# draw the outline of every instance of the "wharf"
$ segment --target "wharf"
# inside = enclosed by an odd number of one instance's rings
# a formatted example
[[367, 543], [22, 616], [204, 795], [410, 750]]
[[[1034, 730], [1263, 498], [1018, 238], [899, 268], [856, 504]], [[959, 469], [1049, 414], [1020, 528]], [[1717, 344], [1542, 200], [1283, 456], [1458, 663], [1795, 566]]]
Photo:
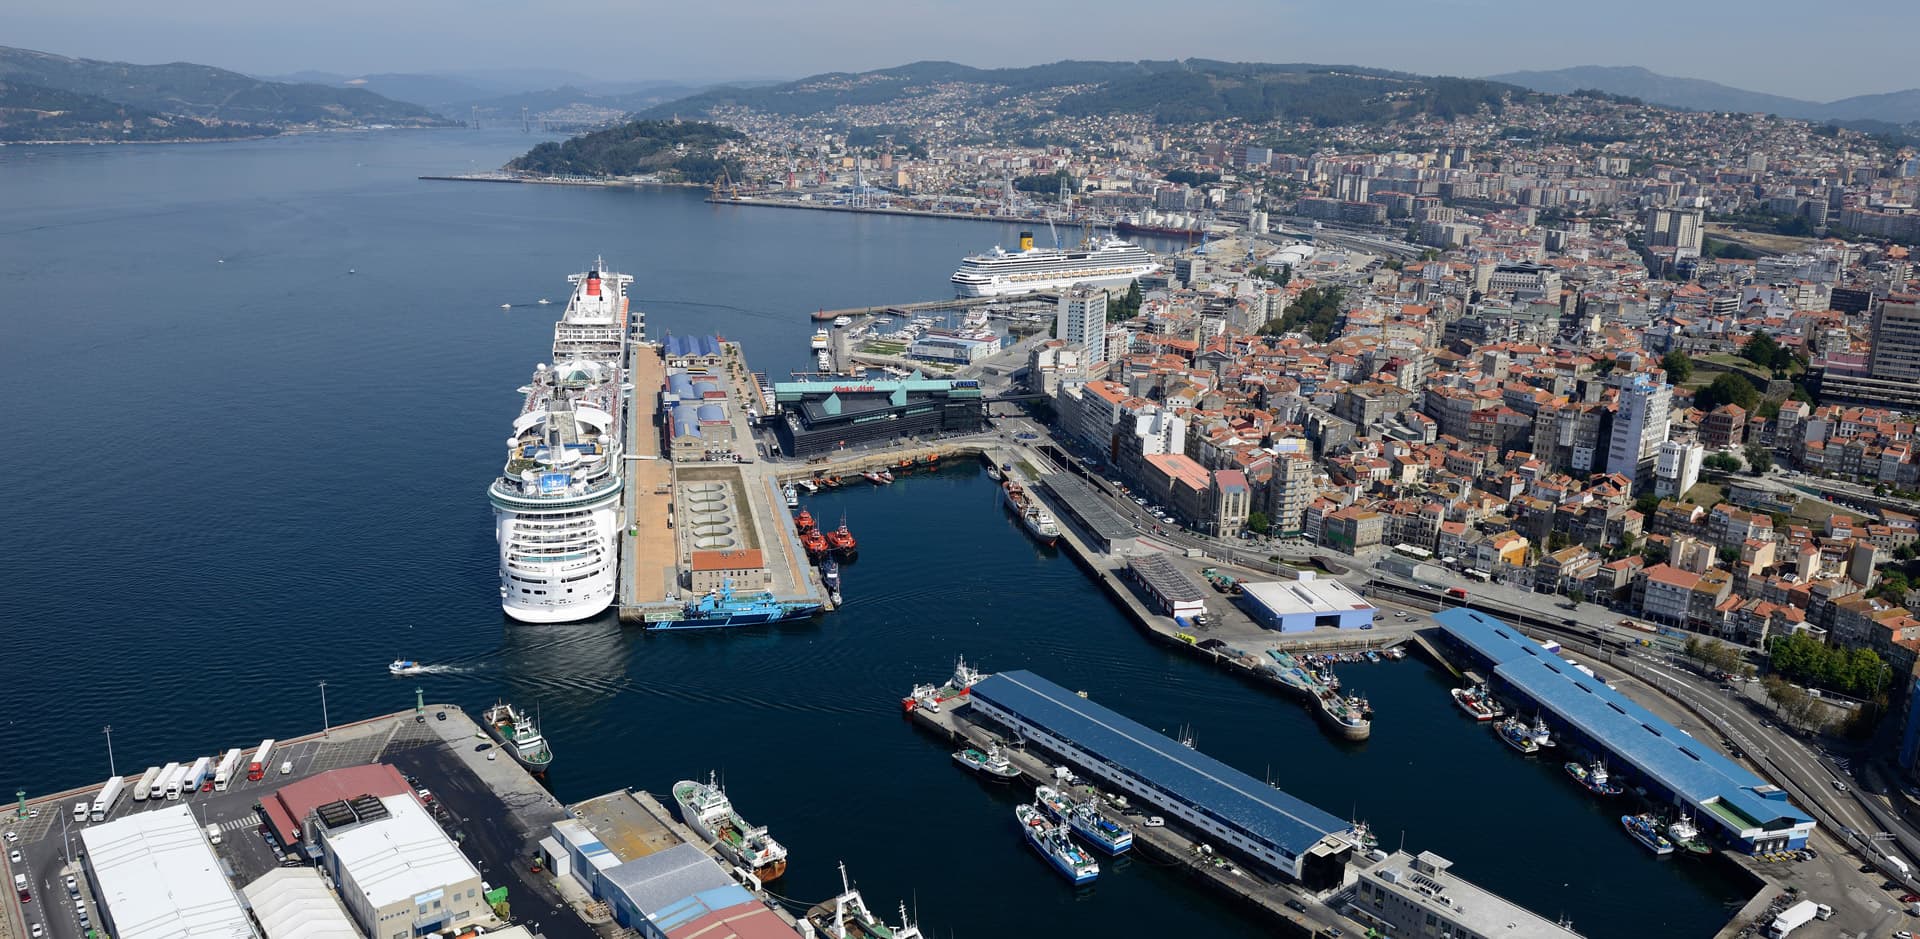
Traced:
[[[1275, 651], [1331, 651], [1360, 648], [1388, 648], [1394, 641], [1369, 631], [1364, 638], [1338, 634], [1291, 636], [1263, 628], [1228, 601], [1209, 603], [1208, 612], [1213, 624], [1190, 632], [1177, 621], [1150, 608], [1144, 590], [1126, 575], [1126, 558], [1091, 548], [1076, 524], [1043, 486], [1028, 485], [1055, 518], [1062, 533], [1058, 543], [1115, 600], [1150, 639], [1203, 658], [1246, 680], [1299, 697], [1330, 732], [1345, 740], [1365, 740], [1370, 734], [1371, 720], [1355, 725], [1340, 720], [1340, 712], [1349, 706], [1339, 695], [1289, 682], [1269, 657]], [[1186, 567], [1224, 567], [1218, 561], [1200, 562], [1166, 553], [1171, 562]], [[1021, 467], [1017, 457], [995, 450], [986, 455], [991, 459]], [[1137, 538], [1127, 550], [1129, 555], [1155, 551]], [[1234, 572], [1249, 579], [1260, 574], [1235, 568]], [[1338, 704], [1324, 700], [1329, 694]]]
[[855, 206], [797, 200], [714, 196], [705, 200], [711, 204], [781, 208], [868, 214], [904, 216], [992, 222], [1004, 224], [1044, 224], [1047, 219], [1003, 215], [932, 210], [895, 208], [890, 206]]
[[[1331, 928], [1344, 927], [1359, 933], [1358, 926], [1338, 915], [1316, 895], [1268, 878], [1265, 874], [1220, 861], [1214, 853], [1201, 854], [1201, 843], [1171, 820], [1163, 828], [1130, 824], [1133, 834], [1133, 850], [1160, 864], [1178, 868], [1183, 874], [1240, 901], [1245, 906], [1270, 918], [1278, 928], [1277, 935], [1293, 937], [1332, 936]], [[920, 707], [906, 712], [913, 724], [948, 741], [984, 747], [1003, 738], [971, 717], [965, 698], [941, 703], [938, 713]], [[1003, 747], [1000, 751], [1021, 774], [1023, 785], [1056, 784], [1052, 764], [1028, 750]], [[1103, 808], [1115, 808], [1112, 797], [1083, 782], [1072, 791], [1082, 798], [1092, 795]], [[1288, 901], [1301, 905], [1304, 911], [1289, 910]]]
[[907, 313], [932, 310], [955, 309], [967, 309], [977, 306], [985, 306], [1019, 300], [1030, 300], [1053, 296], [1044, 292], [1023, 295], [978, 297], [962, 297], [829, 310], [820, 310], [810, 315], [812, 319], [818, 321], [830, 321], [841, 316], [853, 317], [878, 316], [893, 313]]
[[721, 343], [722, 363], [713, 373], [725, 383], [732, 444], [731, 459], [675, 462], [663, 448], [665, 430], [658, 406], [668, 373], [659, 345], [631, 342], [628, 371], [635, 385], [627, 409], [626, 525], [621, 538], [624, 574], [619, 593], [619, 619], [629, 622], [647, 622], [649, 617], [674, 616], [693, 596], [689, 584], [695, 550], [759, 550], [767, 575], [764, 590], [778, 600], [829, 605], [825, 592], [794, 531], [782, 494], [782, 465], [759, 459], [749, 413], [763, 406], [759, 391], [738, 343]]

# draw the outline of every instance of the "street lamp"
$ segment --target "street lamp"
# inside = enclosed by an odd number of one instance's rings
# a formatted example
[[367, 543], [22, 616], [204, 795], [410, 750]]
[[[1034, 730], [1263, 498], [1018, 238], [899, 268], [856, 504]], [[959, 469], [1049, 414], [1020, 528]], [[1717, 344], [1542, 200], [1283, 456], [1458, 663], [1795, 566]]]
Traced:
[[327, 681], [321, 680], [317, 683], [321, 694], [323, 711], [323, 737], [330, 737], [330, 720], [328, 719], [327, 708], [326, 691]]
[[117, 777], [111, 741], [111, 725], [104, 725], [104, 734], [105, 732], [110, 765], [110, 776]]

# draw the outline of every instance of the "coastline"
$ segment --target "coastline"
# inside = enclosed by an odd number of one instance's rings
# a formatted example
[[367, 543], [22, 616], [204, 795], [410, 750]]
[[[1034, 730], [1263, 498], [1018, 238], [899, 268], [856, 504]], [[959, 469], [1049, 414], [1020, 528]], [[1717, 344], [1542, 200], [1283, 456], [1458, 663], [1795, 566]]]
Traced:
[[346, 127], [332, 128], [306, 127], [278, 129], [274, 133], [208, 138], [198, 137], [134, 140], [114, 138], [94, 138], [0, 141], [0, 146], [55, 146], [64, 145], [87, 146], [120, 145], [210, 144], [254, 141], [308, 135], [346, 133], [381, 133], [395, 131], [439, 130], [460, 129], [455, 125], [430, 125], [424, 126], [393, 125], [378, 127]]

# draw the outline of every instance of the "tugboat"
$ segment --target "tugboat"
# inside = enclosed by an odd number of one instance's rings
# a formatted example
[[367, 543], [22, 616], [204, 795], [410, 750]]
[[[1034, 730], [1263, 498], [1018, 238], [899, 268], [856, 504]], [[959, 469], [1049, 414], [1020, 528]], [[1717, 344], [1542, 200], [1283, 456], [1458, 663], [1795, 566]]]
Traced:
[[957, 763], [990, 781], [997, 782], [1009, 782], [1019, 776], [1019, 770], [1013, 767], [1000, 751], [996, 743], [992, 743], [984, 753], [980, 749], [970, 747], [954, 753], [953, 758]]
[[818, 560], [826, 558], [830, 552], [830, 546], [826, 536], [816, 529], [809, 529], [801, 533], [801, 544], [811, 559]]
[[1015, 807], [1015, 816], [1028, 843], [1059, 873], [1077, 887], [1089, 883], [1098, 876], [1100, 866], [1073, 841], [1065, 829], [1048, 821], [1040, 810], [1031, 805], [1024, 804]]
[[1477, 721], [1485, 722], [1503, 716], [1504, 712], [1493, 700], [1485, 684], [1463, 688], [1456, 688], [1451, 691], [1452, 696], [1458, 706]]
[[543, 773], [550, 767], [553, 756], [534, 718], [516, 710], [510, 703], [500, 701], [483, 713], [482, 724], [487, 730], [511, 756], [532, 772]]
[[804, 917], [814, 934], [825, 939], [922, 939], [922, 934], [916, 925], [907, 920], [904, 905], [901, 910], [902, 926], [897, 929], [888, 925], [870, 910], [858, 890], [849, 886], [843, 862], [840, 866], [843, 888], [840, 894], [811, 908]]
[[1130, 850], [1133, 840], [1132, 831], [1102, 815], [1093, 805], [1084, 803], [1074, 807], [1066, 822], [1072, 831], [1109, 855], [1117, 856]]
[[1701, 836], [1699, 829], [1692, 823], [1690, 817], [1684, 812], [1667, 826], [1667, 836], [1683, 851], [1689, 854], [1701, 856], [1712, 854], [1713, 849]]
[[843, 516], [837, 529], [824, 533], [824, 538], [832, 554], [844, 561], [853, 560], [857, 555], [857, 543], [850, 531]]
[[1514, 717], [1509, 717], [1499, 723], [1496, 728], [1498, 736], [1511, 747], [1526, 755], [1532, 755], [1538, 752], [1540, 748], [1530, 725]]
[[827, 592], [830, 599], [837, 607], [842, 601], [840, 565], [830, 556], [821, 560], [820, 568], [823, 585]]
[[780, 878], [787, 870], [787, 849], [769, 835], [766, 828], [751, 826], [737, 813], [717, 781], [717, 775], [711, 774], [707, 784], [685, 779], [672, 786], [682, 820], [731, 861], [747, 869], [762, 883], [769, 883]]
[[1673, 843], [1660, 833], [1657, 821], [1649, 815], [1640, 815], [1624, 815], [1620, 817], [1621, 824], [1633, 838], [1658, 856], [1669, 856], [1675, 851]]
[[816, 523], [809, 511], [802, 509], [795, 517], [795, 522], [796, 530], [804, 535], [807, 532], [816, 530]]
[[1577, 762], [1567, 762], [1564, 766], [1569, 775], [1591, 792], [1600, 796], [1617, 796], [1623, 791], [1620, 786], [1610, 782], [1609, 775], [1603, 763], [1595, 761], [1590, 767]]

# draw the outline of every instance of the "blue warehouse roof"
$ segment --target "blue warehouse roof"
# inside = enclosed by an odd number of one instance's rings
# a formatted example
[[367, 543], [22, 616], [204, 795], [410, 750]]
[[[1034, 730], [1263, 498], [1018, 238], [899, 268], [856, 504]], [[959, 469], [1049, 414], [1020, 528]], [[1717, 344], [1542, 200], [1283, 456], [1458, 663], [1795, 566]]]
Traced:
[[1812, 822], [1812, 818], [1788, 802], [1786, 793], [1597, 680], [1582, 673], [1502, 621], [1471, 609], [1455, 608], [1436, 614], [1433, 619], [1452, 637], [1490, 663], [1496, 676], [1668, 789], [1701, 806], [1717, 804], [1751, 821], [1751, 828], [1779, 829]]
[[1018, 715], [1141, 777], [1271, 842], [1298, 857], [1328, 835], [1351, 828], [1350, 824], [1227, 765], [1027, 671], [1021, 670], [992, 675], [972, 687], [971, 696]]

